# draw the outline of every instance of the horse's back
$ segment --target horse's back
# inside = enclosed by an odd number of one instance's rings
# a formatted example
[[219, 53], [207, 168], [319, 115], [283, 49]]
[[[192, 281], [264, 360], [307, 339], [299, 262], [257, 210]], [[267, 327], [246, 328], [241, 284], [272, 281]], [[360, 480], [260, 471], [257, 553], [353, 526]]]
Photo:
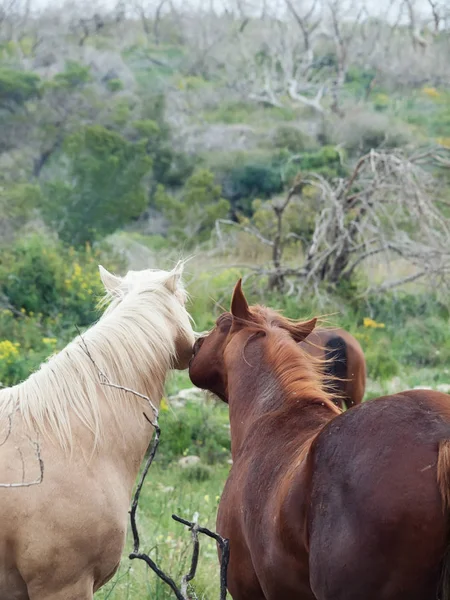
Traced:
[[364, 596], [368, 600], [426, 600], [436, 596], [439, 572], [447, 541], [447, 518], [442, 509], [442, 502], [437, 481], [438, 442], [450, 438], [450, 397], [436, 392], [414, 391], [367, 402], [331, 421], [317, 438], [312, 454], [313, 468], [309, 518], [311, 583], [318, 600], [357, 600]]

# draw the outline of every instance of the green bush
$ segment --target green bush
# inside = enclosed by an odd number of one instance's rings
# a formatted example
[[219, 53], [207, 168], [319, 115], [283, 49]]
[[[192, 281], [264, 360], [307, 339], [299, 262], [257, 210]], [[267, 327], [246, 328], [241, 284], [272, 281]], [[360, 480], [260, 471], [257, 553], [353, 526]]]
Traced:
[[251, 215], [251, 201], [255, 198], [269, 198], [273, 195], [282, 191], [283, 186], [280, 169], [277, 165], [260, 163], [249, 163], [232, 167], [228, 172], [224, 173], [221, 179], [223, 194], [230, 201], [233, 208], [242, 212], [247, 215]]
[[71, 90], [84, 85], [90, 82], [92, 78], [89, 67], [74, 61], [70, 60], [66, 62], [64, 71], [55, 75], [52, 83], [58, 87], [65, 88]]
[[205, 169], [198, 169], [188, 179], [180, 196], [176, 197], [169, 195], [160, 185], [157, 189], [155, 196], [155, 203], [157, 207], [166, 217], [170, 223], [169, 234], [177, 243], [182, 243], [184, 247], [188, 245], [192, 246], [197, 243], [208, 239], [217, 219], [226, 217], [230, 208], [228, 201], [221, 197], [221, 187], [215, 183], [213, 173]]
[[96, 125], [87, 127], [67, 138], [64, 145], [64, 153], [60, 160], [61, 176], [43, 184], [43, 201], [42, 212], [46, 220], [58, 233], [65, 242], [75, 245], [79, 245], [111, 232], [139, 216], [147, 205], [147, 199], [142, 183], [143, 177], [151, 170], [151, 160], [147, 155], [145, 141], [130, 143], [120, 135], [101, 126]]
[[[98, 299], [104, 292], [98, 272], [98, 264], [105, 255], [98, 249], [93, 250], [90, 245], [80, 250], [65, 247], [62, 243], [53, 238], [45, 237], [41, 235], [35, 235], [17, 241], [11, 248], [2, 250], [0, 257], [0, 293], [6, 297], [10, 305], [18, 312], [40, 314], [46, 317], [53, 317], [61, 312], [81, 326], [89, 324], [96, 316], [95, 306]], [[113, 262], [116, 267], [120, 264], [116, 257], [107, 257], [108, 263]]]
[[315, 146], [314, 142], [312, 138], [296, 127], [287, 125], [280, 125], [276, 130], [273, 137], [272, 142], [273, 147], [287, 150], [292, 153], [295, 154], [309, 150]]
[[124, 89], [124, 85], [122, 81], [119, 79], [115, 78], [113, 79], [108, 79], [106, 82], [106, 86], [111, 92], [115, 92], [120, 91]]
[[288, 156], [280, 156], [280, 161], [284, 160], [286, 166], [284, 168], [284, 177], [287, 183], [292, 182], [298, 172], [307, 173], [315, 173], [321, 175], [327, 179], [332, 179], [338, 177], [344, 177], [347, 172], [346, 168], [343, 163], [343, 153], [338, 151], [334, 146], [324, 146], [316, 151], [301, 153], [294, 157]]
[[391, 378], [399, 373], [400, 367], [399, 363], [395, 356], [389, 339], [381, 336], [378, 339], [372, 340], [370, 344], [366, 346], [365, 355], [368, 375], [373, 379], [384, 381]]
[[0, 257], [0, 354], [4, 355], [0, 363], [0, 380], [3, 385], [13, 385], [26, 377], [52, 352], [65, 346], [77, 333], [76, 328], [90, 325], [99, 315], [96, 306], [99, 299], [104, 293], [98, 272], [98, 263], [104, 263], [114, 271], [121, 270], [121, 262], [107, 249], [93, 249], [89, 246], [81, 250], [66, 247], [60, 242], [51, 238], [36, 235], [26, 239], [20, 239], [11, 247], [2, 249]]
[[193, 482], [202, 482], [211, 479], [212, 473], [212, 469], [209, 465], [204, 465], [200, 463], [184, 469], [181, 473], [181, 478]]
[[352, 66], [347, 71], [345, 79], [345, 86], [347, 89], [355, 94], [360, 96], [366, 93], [377, 72], [373, 69], [361, 68], [356, 66]]
[[160, 416], [160, 423], [162, 432], [158, 455], [159, 461], [170, 462], [186, 455], [198, 455], [205, 464], [212, 464], [227, 459], [230, 454], [230, 443], [227, 407], [214, 401], [206, 402], [187, 402], [185, 406], [173, 411], [162, 404]]
[[15, 309], [19, 311], [41, 313], [48, 316], [58, 311], [66, 269], [63, 258], [59, 252], [58, 244], [52, 240], [46, 240], [39, 236], [33, 236], [32, 238], [20, 240], [9, 251], [3, 250], [0, 260], [0, 289]]
[[16, 70], [6, 67], [0, 67], [0, 108], [12, 109], [23, 106], [28, 101], [40, 95], [40, 77], [30, 72]]

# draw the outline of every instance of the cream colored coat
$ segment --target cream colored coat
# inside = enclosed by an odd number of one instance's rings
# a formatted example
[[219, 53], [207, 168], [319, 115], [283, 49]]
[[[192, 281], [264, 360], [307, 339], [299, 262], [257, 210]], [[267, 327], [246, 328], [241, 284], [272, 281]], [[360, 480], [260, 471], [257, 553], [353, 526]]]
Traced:
[[[186, 368], [191, 355], [194, 336], [184, 305], [185, 295], [180, 282], [180, 270], [130, 272], [122, 280], [101, 269], [102, 280], [112, 301], [99, 322], [44, 365], [24, 383], [0, 392], [0, 484], [25, 483], [19, 487], [0, 487], [0, 600], [91, 600], [94, 594], [117, 570], [124, 547], [132, 489], [153, 432], [143, 413], [153, 417], [148, 401], [101, 384], [98, 369], [105, 373], [111, 382], [134, 389], [149, 396], [155, 405], [159, 405], [168, 368]], [[41, 483], [26, 486], [41, 479], [37, 447], [45, 466]]]

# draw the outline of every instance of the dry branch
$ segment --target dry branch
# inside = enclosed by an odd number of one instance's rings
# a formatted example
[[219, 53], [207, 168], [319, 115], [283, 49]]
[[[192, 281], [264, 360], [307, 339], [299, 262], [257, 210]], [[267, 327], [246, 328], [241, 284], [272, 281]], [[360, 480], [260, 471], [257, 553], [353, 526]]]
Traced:
[[[40, 446], [39, 442], [33, 440], [27, 436], [31, 445], [34, 447], [36, 458], [39, 465], [39, 476], [34, 480], [28, 482], [24, 481], [25, 477], [25, 469], [23, 455], [20, 449], [18, 448], [19, 453], [21, 457], [22, 469], [22, 482], [14, 483], [0, 483], [0, 488], [15, 488], [30, 487], [41, 484], [43, 480], [44, 476], [44, 463], [41, 454]], [[10, 417], [9, 422], [9, 430], [5, 439], [0, 445], [3, 445], [9, 437], [11, 432], [11, 424], [12, 422]]]
[[[245, 226], [255, 238], [264, 237], [264, 244], [272, 246], [273, 257], [270, 265], [255, 266], [251, 269], [254, 275], [268, 277], [270, 287], [283, 289], [289, 278], [293, 277], [297, 283], [290, 283], [291, 292], [296, 288], [300, 293], [306, 288], [316, 290], [323, 284], [330, 289], [349, 279], [370, 257], [379, 256], [389, 265], [400, 257], [412, 271], [407, 276], [383, 282], [378, 288], [367, 286], [366, 294], [390, 289], [425, 278], [429, 283], [450, 284], [450, 220], [439, 207], [449, 205], [440, 195], [439, 181], [433, 176], [433, 168], [448, 169], [450, 162], [447, 151], [441, 147], [414, 152], [409, 156], [400, 151], [370, 151], [358, 160], [347, 177], [330, 181], [316, 173], [304, 174], [302, 185], [312, 186], [317, 190], [316, 219], [312, 234], [305, 244], [305, 255], [297, 267], [283, 265], [283, 248], [292, 237], [299, 238], [294, 232], [283, 233], [284, 210], [289, 202], [291, 191], [280, 205], [272, 201], [266, 204], [275, 212], [275, 231], [272, 236], [256, 233], [254, 224]], [[297, 191], [301, 201], [301, 186]]]

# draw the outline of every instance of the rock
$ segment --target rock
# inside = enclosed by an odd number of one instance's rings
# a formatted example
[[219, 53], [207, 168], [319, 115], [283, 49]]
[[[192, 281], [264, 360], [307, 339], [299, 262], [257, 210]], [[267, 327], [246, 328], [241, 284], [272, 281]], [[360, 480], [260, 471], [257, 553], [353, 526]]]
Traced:
[[200, 463], [200, 457], [194, 455], [190, 455], [188, 456], [182, 457], [178, 462], [179, 466], [183, 468], [189, 468]]
[[169, 405], [175, 408], [183, 407], [187, 402], [203, 402], [205, 399], [205, 392], [197, 388], [189, 388], [181, 390], [176, 394], [168, 398], [169, 402], [168, 401]]

